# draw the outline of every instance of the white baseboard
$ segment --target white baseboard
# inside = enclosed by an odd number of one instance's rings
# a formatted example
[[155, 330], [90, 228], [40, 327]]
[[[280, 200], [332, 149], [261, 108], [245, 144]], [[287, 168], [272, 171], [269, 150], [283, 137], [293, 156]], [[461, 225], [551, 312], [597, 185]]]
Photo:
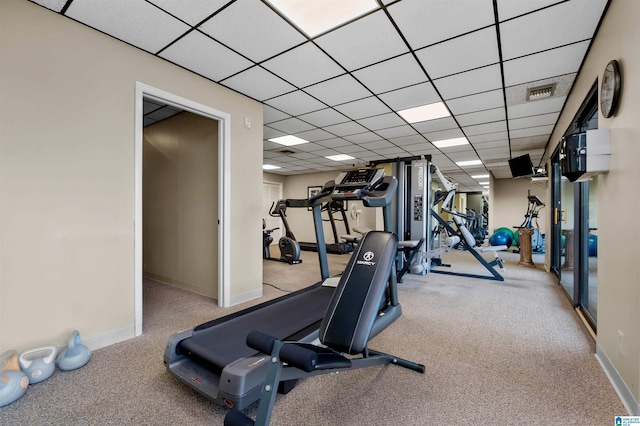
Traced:
[[263, 291], [262, 287], [255, 290], [231, 297], [230, 301], [232, 306], [252, 300], [263, 296]]
[[596, 353], [595, 355], [609, 379], [621, 400], [627, 410], [629, 415], [634, 416], [640, 416], [640, 403], [636, 400], [631, 392], [599, 344], [596, 344]]
[[117, 343], [131, 339], [135, 337], [134, 324], [130, 326], [88, 338], [81, 337], [83, 344], [87, 346], [92, 350], [94, 350], [109, 346]]

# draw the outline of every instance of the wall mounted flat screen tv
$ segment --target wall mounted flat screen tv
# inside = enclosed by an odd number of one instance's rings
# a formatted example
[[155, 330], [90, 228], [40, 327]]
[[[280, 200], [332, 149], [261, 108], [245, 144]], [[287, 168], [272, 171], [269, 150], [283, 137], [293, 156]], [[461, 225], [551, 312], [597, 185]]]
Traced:
[[512, 176], [514, 178], [533, 175], [533, 165], [529, 153], [521, 156], [513, 158], [508, 161]]

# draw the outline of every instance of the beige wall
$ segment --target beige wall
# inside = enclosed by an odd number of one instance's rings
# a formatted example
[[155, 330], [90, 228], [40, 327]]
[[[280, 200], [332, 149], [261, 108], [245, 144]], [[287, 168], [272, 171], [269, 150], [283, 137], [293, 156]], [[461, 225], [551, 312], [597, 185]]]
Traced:
[[[0, 4], [0, 117], [0, 221], [0, 351], [26, 348], [49, 343], [64, 344], [71, 330], [78, 329], [85, 340], [94, 339], [96, 347], [134, 336], [134, 194], [135, 86], [140, 82], [231, 115], [230, 225], [231, 241], [230, 265], [231, 299], [237, 301], [262, 293], [262, 282], [260, 222], [262, 161], [262, 108], [260, 104], [198, 76], [25, 0], [2, 0]], [[244, 116], [254, 124], [250, 130], [243, 127]], [[247, 232], [247, 224], [256, 228]]]
[[528, 209], [528, 194], [535, 195], [545, 203], [545, 206], [539, 213], [538, 223], [541, 233], [546, 233], [546, 224], [548, 221], [550, 213], [548, 196], [546, 183], [534, 182], [527, 178], [519, 178], [517, 179], [497, 179], [493, 181], [491, 186], [492, 196], [489, 208], [492, 227], [488, 230], [490, 235], [497, 229], [503, 227], [513, 228], [521, 225], [525, 219], [525, 215]]
[[[633, 0], [613, 0], [576, 82], [551, 139], [554, 145], [548, 151], [548, 155], [552, 152], [596, 79], [601, 79], [604, 68], [610, 60], [617, 59], [621, 65], [623, 77], [621, 102], [614, 117], [606, 119], [600, 114], [598, 124], [599, 129], [610, 129], [611, 153], [610, 171], [598, 178], [597, 192], [598, 238], [598, 325], [597, 335], [598, 354], [604, 365], [610, 365], [609, 372], [622, 390], [623, 396], [626, 391], [635, 401], [626, 400], [635, 415], [640, 415], [640, 312], [640, 221], [628, 219], [640, 210], [640, 199], [637, 195], [640, 178], [638, 163], [640, 156], [640, 94], [640, 50], [637, 45], [640, 40], [640, 27], [637, 22], [640, 11], [640, 2]], [[623, 353], [618, 352], [618, 331], [624, 335]]]
[[215, 299], [218, 297], [218, 237], [217, 222], [218, 200], [218, 122], [189, 112], [183, 112], [144, 129], [143, 156], [143, 257], [144, 275]]

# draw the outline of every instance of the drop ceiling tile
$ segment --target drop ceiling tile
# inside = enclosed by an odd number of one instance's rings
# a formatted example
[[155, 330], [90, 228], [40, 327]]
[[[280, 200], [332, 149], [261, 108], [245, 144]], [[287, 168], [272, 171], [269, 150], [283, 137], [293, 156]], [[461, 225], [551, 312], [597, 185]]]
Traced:
[[378, 11], [341, 28], [318, 37], [315, 41], [321, 48], [350, 71], [378, 62], [408, 51], [406, 46], [393, 26], [382, 11]]
[[499, 62], [499, 56], [495, 26], [487, 28], [416, 51], [417, 56], [431, 78], [434, 79], [480, 67], [497, 63]]
[[502, 108], [497, 108], [480, 111], [472, 113], [462, 114], [456, 116], [458, 123], [462, 126], [468, 126], [472, 125], [504, 120], [506, 119], [505, 112], [504, 108], [500, 107]]
[[375, 132], [384, 138], [388, 139], [409, 136], [416, 136], [419, 134], [409, 125], [405, 125], [384, 129], [378, 130]]
[[512, 138], [518, 138], [534, 136], [543, 135], [549, 135], [553, 132], [554, 125], [548, 125], [546, 126], [541, 126], [533, 127], [522, 129], [513, 130], [509, 132]]
[[416, 134], [406, 136], [394, 138], [389, 138], [389, 142], [393, 143], [395, 145], [402, 147], [406, 150], [406, 146], [410, 146], [418, 144], [425, 143], [426, 141], [423, 135]]
[[270, 124], [269, 127], [283, 132], [287, 134], [292, 134], [301, 132], [309, 130], [315, 127], [297, 118], [290, 118], [276, 122]]
[[[505, 138], [506, 139], [503, 139], [485, 142], [480, 143], [476, 142], [472, 143], [474, 147], [478, 150], [482, 149], [497, 148], [508, 148], [509, 146], [509, 140]], [[506, 132], [503, 133], [505, 133], [505, 137], [506, 137]]]
[[332, 163], [332, 160], [325, 159], [324, 157], [332, 155], [335, 155], [337, 150], [344, 148], [342, 147], [338, 147], [334, 149], [329, 149], [324, 147], [320, 150], [314, 151], [315, 154], [323, 158], [321, 159], [317, 159], [316, 162], [322, 164], [327, 164]]
[[510, 131], [520, 129], [539, 126], [550, 125], [554, 125], [557, 121], [559, 116], [559, 112], [557, 113], [553, 113], [537, 115], [519, 118], [511, 119], [509, 121], [509, 127]]
[[357, 157], [357, 156], [353, 154], [357, 154], [355, 153], [367, 155], [365, 154], [368, 151], [363, 151], [363, 149], [361, 146], [354, 144], [355, 145], [351, 145], [337, 148], [335, 149], [340, 152], [340, 153], [352, 155], [352, 156]]
[[60, 12], [64, 6], [66, 4], [67, 0], [32, 0], [33, 2], [52, 10], [57, 11], [55, 12]]
[[334, 148], [343, 146], [347, 146], [351, 145], [351, 143], [341, 138], [333, 138], [335, 139], [330, 139], [317, 142], [317, 144], [328, 148]]
[[500, 29], [503, 55], [503, 59], [507, 60], [591, 38], [602, 13], [607, 0], [574, 0], [556, 5], [500, 24]]
[[430, 82], [427, 82], [384, 93], [378, 97], [391, 108], [396, 111], [429, 104], [437, 102], [441, 100]]
[[544, 148], [549, 138], [549, 135], [540, 135], [536, 136], [520, 138], [512, 138], [511, 143], [512, 149], [517, 150], [531, 149], [540, 148]]
[[308, 141], [313, 142], [334, 138], [335, 136], [330, 133], [325, 131], [321, 129], [313, 129], [297, 133], [295, 133], [295, 136], [299, 137]]
[[316, 155], [322, 155], [318, 152], [327, 148], [312, 142], [309, 143], [296, 145], [293, 147], [296, 151], [307, 152], [312, 152]]
[[478, 154], [480, 158], [483, 162], [489, 160], [509, 158], [509, 152], [508, 148], [490, 148], [488, 149], [478, 149]]
[[306, 41], [305, 37], [259, 0], [246, 0], [235, 2], [207, 21], [199, 27], [204, 32], [245, 56], [256, 62], [260, 62]]
[[427, 7], [423, 0], [403, 0], [388, 7], [388, 11], [411, 46], [416, 49], [465, 33], [490, 25], [494, 23], [493, 6], [491, 0], [442, 1], [430, 2]]
[[324, 130], [328, 131], [331, 133], [341, 137], [346, 136], [362, 133], [368, 130], [355, 122], [346, 122], [344, 123], [338, 124], [324, 127]]
[[[539, 157], [544, 153], [544, 149], [535, 149], [535, 150], [515, 151], [511, 152], [514, 157], [530, 154], [532, 158], [533, 157]], [[535, 165], [535, 160], [534, 163]]]
[[470, 94], [474, 94], [497, 89], [502, 86], [501, 74], [499, 65], [492, 65], [486, 67], [434, 80], [434, 84], [445, 100], [451, 99]]
[[407, 54], [358, 70], [353, 73], [354, 77], [360, 81], [374, 93], [377, 94], [425, 82], [427, 78], [417, 62], [411, 54]]
[[65, 15], [112, 36], [145, 50], [153, 53], [157, 52], [191, 28], [187, 25], [143, 0], [114, 0], [107, 2], [99, 0], [74, 0], [67, 10]]
[[438, 119], [431, 120], [415, 123], [413, 123], [413, 127], [420, 133], [425, 134], [441, 131], [443, 130], [458, 129], [458, 125], [453, 117], [446, 117]]
[[409, 152], [413, 155], [424, 155], [433, 154], [437, 151], [431, 143], [427, 142], [423, 142], [418, 144], [408, 145], [403, 145], [403, 149]]
[[261, 101], [271, 98], [296, 90], [295, 87], [278, 77], [258, 66], [255, 66], [251, 68], [224, 80], [220, 83], [226, 86], [255, 99]]
[[[270, 139], [278, 137], [287, 135], [287, 133], [270, 127], [268, 126], [263, 126], [263, 139]], [[279, 145], [277, 146], [281, 146], [283, 145]]]
[[278, 144], [269, 141], [265, 139], [263, 141], [263, 150], [268, 151], [274, 151], [282, 149], [284, 147], [280, 144]]
[[268, 159], [271, 160], [276, 159], [282, 155], [279, 152], [271, 150], [269, 150], [264, 152], [263, 157], [264, 159]]
[[189, 0], [188, 2], [171, 0], [148, 0], [152, 3], [156, 5], [180, 19], [193, 26], [199, 23], [203, 20], [211, 15], [216, 11], [226, 4], [229, 0]]
[[504, 97], [502, 89], [498, 89], [472, 95], [459, 97], [454, 99], [447, 100], [446, 102], [451, 112], [455, 115], [462, 114], [500, 107], [504, 107]]
[[445, 130], [435, 132], [431, 132], [421, 133], [430, 141], [436, 141], [450, 139], [455, 138], [464, 137], [463, 133], [458, 127], [453, 129]]
[[373, 132], [364, 132], [346, 136], [343, 138], [351, 142], [359, 144], [363, 144], [369, 142], [382, 140], [382, 138], [377, 134]]
[[305, 88], [305, 91], [330, 106], [332, 106], [371, 96], [369, 91], [350, 75], [343, 75]]
[[534, 81], [575, 72], [579, 69], [589, 44], [588, 40], [583, 42], [527, 56], [517, 59], [509, 60], [504, 63], [504, 68], [505, 84], [508, 86]]
[[446, 154], [452, 161], [457, 162], [464, 161], [477, 160], [479, 159], [476, 153], [473, 149], [467, 149], [469, 150], [457, 152], [447, 153]]
[[305, 114], [299, 116], [299, 118], [309, 123], [319, 127], [342, 123], [349, 121], [349, 119], [340, 113], [331, 108], [326, 108], [321, 110]]
[[407, 156], [408, 152], [406, 150], [396, 147], [392, 147], [394, 148], [390, 148], [376, 149], [374, 152], [384, 158], [390, 158], [403, 157]]
[[304, 87], [339, 75], [344, 74], [344, 70], [324, 53], [318, 47], [312, 43], [308, 42], [260, 64], [265, 68], [298, 87]]
[[468, 136], [469, 141], [473, 144], [493, 141], [500, 140], [507, 140], [509, 136], [506, 131], [501, 132], [485, 134], [475, 135]]
[[356, 101], [343, 104], [333, 107], [337, 110], [347, 116], [355, 120], [387, 113], [390, 112], [389, 108], [382, 103], [381, 101], [374, 97], [368, 97], [370, 98], [361, 99]]
[[361, 144], [361, 147], [364, 148], [371, 150], [377, 151], [381, 149], [390, 148], [397, 148], [393, 144], [387, 141], [383, 140], [369, 142]]
[[503, 21], [541, 8], [558, 2], [558, 0], [530, 0], [524, 1], [502, 0], [497, 0], [497, 6], [498, 14], [500, 21]]
[[267, 100], [265, 103], [291, 115], [295, 116], [326, 108], [326, 106], [302, 91], [298, 90], [278, 97]]
[[[305, 152], [296, 152], [298, 153], [290, 154], [289, 156], [296, 159], [314, 159], [318, 156], [316, 154]], [[300, 162], [296, 162], [299, 164], [300, 164]]]
[[146, 117], [151, 119], [155, 121], [160, 121], [182, 112], [182, 109], [175, 108], [168, 106], [164, 106], [155, 110], [146, 115]]
[[282, 112], [268, 105], [263, 104], [263, 115], [264, 125], [272, 122], [281, 120], [290, 117], [289, 115]]
[[148, 114], [152, 113], [152, 112], [161, 108], [165, 105], [160, 103], [160, 104], [150, 100], [144, 98], [143, 103], [143, 116], [145, 116]]
[[560, 112], [566, 100], [566, 96], [559, 97], [554, 97], [542, 100], [538, 100], [516, 105], [509, 105], [507, 108], [508, 114], [510, 119], [515, 118], [519, 118], [527, 116], [555, 112]]
[[251, 66], [251, 62], [197, 31], [193, 31], [164, 50], [159, 56], [193, 71], [203, 76], [211, 79], [217, 81], [229, 76]]
[[358, 123], [371, 130], [378, 130], [387, 128], [394, 127], [406, 124], [406, 122], [395, 113], [388, 113], [358, 120], [357, 121]]
[[478, 125], [468, 126], [463, 126], [463, 129], [466, 135], [469, 136], [485, 134], [490, 134], [507, 130], [506, 121], [498, 121], [500, 122], [487, 123]]

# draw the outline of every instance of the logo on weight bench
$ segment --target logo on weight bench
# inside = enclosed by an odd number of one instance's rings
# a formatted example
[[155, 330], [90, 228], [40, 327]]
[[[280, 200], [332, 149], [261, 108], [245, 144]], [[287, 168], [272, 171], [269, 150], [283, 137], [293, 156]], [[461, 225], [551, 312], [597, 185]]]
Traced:
[[362, 255], [363, 260], [358, 260], [356, 263], [361, 265], [372, 266], [376, 264], [377, 263], [372, 261], [374, 257], [375, 256], [373, 252], [369, 251], [365, 252], [363, 256]]

